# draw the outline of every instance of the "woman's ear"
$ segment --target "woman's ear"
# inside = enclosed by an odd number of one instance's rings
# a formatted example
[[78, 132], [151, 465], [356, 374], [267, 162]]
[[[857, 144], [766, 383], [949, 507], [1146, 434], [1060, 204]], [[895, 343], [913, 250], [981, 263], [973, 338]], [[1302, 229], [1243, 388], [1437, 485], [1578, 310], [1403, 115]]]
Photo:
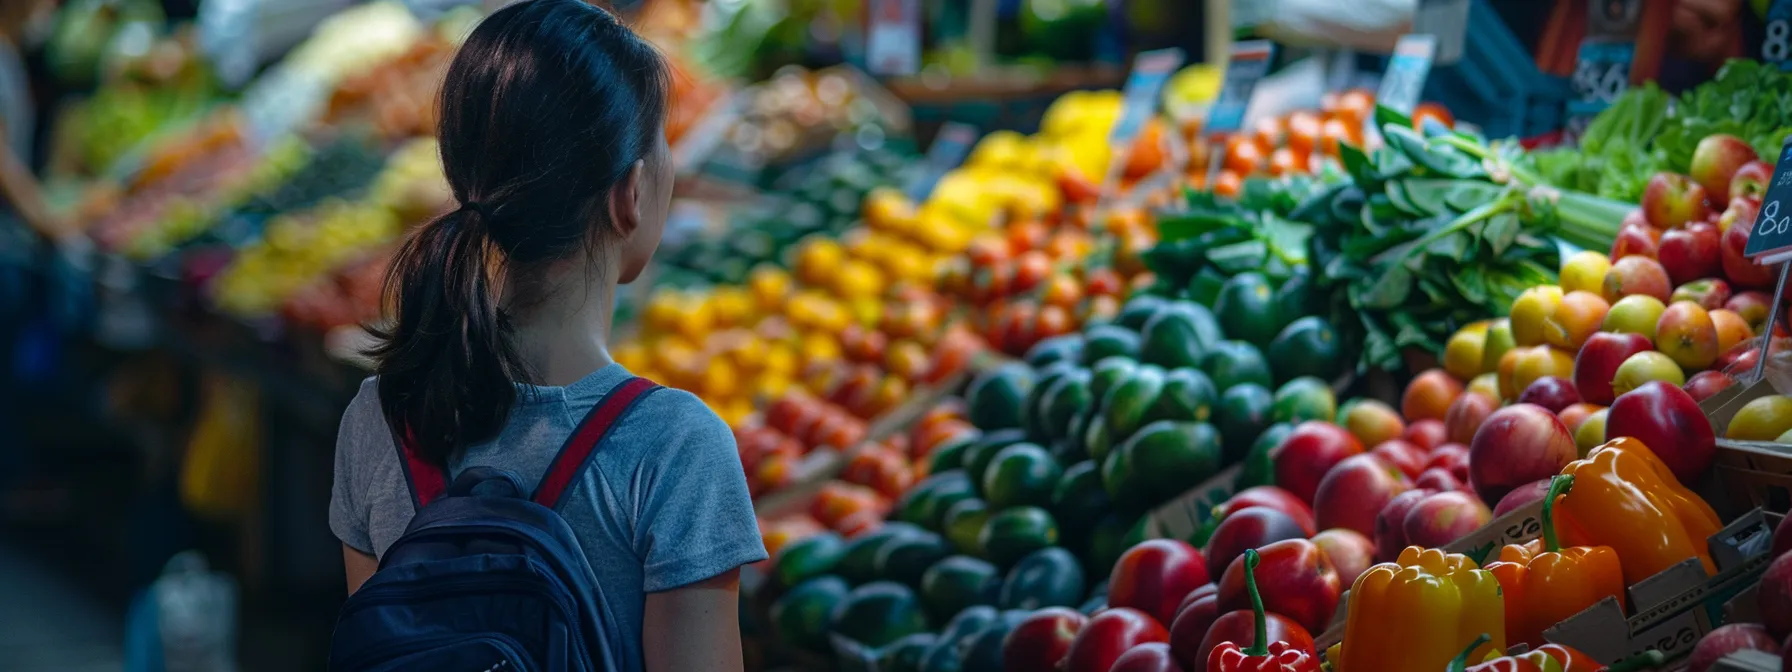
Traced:
[[630, 168], [622, 181], [612, 188], [609, 198], [609, 217], [618, 234], [625, 238], [630, 237], [641, 224], [643, 216], [641, 208], [646, 176], [646, 165], [644, 160], [637, 160]]

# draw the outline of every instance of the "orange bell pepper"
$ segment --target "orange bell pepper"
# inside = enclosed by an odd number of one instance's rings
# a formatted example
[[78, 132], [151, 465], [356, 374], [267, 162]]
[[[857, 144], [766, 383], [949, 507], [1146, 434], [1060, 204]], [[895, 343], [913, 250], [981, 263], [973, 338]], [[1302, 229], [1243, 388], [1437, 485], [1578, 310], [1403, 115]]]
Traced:
[[1555, 501], [1551, 521], [1565, 546], [1610, 546], [1621, 560], [1625, 585], [1632, 585], [1688, 558], [1698, 558], [1708, 574], [1716, 572], [1706, 541], [1723, 525], [1710, 505], [1679, 483], [1669, 468], [1639, 440], [1627, 437], [1615, 439], [1593, 449], [1585, 458], [1570, 463], [1560, 473], [1574, 477], [1574, 490]]
[[1503, 605], [1497, 580], [1467, 556], [1414, 546], [1406, 548], [1394, 563], [1381, 563], [1366, 570], [1351, 587], [1344, 639], [1335, 672], [1434, 672], [1448, 664], [1462, 647], [1482, 633], [1492, 633], [1491, 642], [1479, 646], [1480, 659], [1495, 656], [1505, 650]]
[[1499, 580], [1504, 597], [1506, 632], [1509, 641], [1522, 641], [1534, 647], [1543, 645], [1542, 631], [1609, 596], [1616, 597], [1621, 608], [1625, 601], [1625, 584], [1618, 554], [1608, 546], [1561, 547], [1551, 516], [1558, 500], [1574, 487], [1576, 477], [1564, 474], [1555, 476], [1543, 501], [1542, 540], [1525, 545], [1511, 544], [1503, 548], [1497, 561], [1485, 567]]

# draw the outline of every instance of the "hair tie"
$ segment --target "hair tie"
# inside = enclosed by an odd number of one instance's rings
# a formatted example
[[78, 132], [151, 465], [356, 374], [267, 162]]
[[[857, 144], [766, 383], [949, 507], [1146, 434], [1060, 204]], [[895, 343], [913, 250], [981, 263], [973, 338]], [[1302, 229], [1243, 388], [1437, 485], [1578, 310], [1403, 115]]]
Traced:
[[461, 204], [459, 211], [470, 211], [478, 215], [481, 219], [489, 222], [491, 218], [490, 213], [485, 206], [477, 201], [466, 201]]

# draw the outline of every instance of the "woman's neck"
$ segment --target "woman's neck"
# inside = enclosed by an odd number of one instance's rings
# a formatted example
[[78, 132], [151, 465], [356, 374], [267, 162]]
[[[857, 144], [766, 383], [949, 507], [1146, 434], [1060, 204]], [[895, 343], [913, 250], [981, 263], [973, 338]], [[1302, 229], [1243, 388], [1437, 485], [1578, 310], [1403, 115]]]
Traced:
[[550, 285], [546, 297], [507, 304], [523, 306], [512, 317], [518, 352], [535, 377], [534, 384], [553, 386], [569, 385], [612, 363], [607, 347], [617, 283], [616, 259], [606, 259], [597, 272], [573, 263], [557, 264], [548, 271], [548, 277], [561, 279]]

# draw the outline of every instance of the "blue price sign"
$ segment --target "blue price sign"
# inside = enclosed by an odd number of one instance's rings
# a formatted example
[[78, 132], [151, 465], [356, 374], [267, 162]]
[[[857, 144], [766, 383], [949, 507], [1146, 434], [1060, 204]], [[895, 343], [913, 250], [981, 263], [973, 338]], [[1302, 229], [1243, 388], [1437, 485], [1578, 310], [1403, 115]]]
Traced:
[[1210, 109], [1204, 131], [1210, 135], [1235, 132], [1242, 127], [1246, 112], [1255, 87], [1261, 79], [1268, 74], [1274, 53], [1274, 44], [1268, 41], [1259, 40], [1236, 43], [1233, 47], [1227, 65], [1224, 84], [1218, 97]]
[[1426, 34], [1413, 34], [1400, 37], [1377, 94], [1377, 102], [1404, 114], [1410, 114], [1419, 102], [1436, 51], [1437, 41], [1434, 36]]
[[1792, 0], [1775, 0], [1766, 14], [1765, 35], [1761, 55], [1761, 61], [1777, 64], [1782, 70], [1792, 70]]
[[1600, 41], [1583, 43], [1571, 82], [1574, 94], [1567, 107], [1571, 133], [1577, 138], [1591, 119], [1616, 101], [1628, 88], [1630, 71], [1635, 55], [1635, 43], [1627, 41]]
[[1135, 60], [1134, 65], [1123, 90], [1123, 112], [1110, 135], [1115, 147], [1129, 147], [1158, 107], [1160, 94], [1169, 79], [1185, 60], [1185, 53], [1179, 47], [1140, 53]]
[[1774, 174], [1762, 201], [1762, 205], [1745, 249], [1744, 254], [1769, 264], [1792, 255], [1792, 136], [1789, 136], [1781, 151]]
[[948, 122], [941, 128], [927, 153], [923, 171], [908, 185], [907, 192], [911, 199], [918, 203], [926, 200], [944, 174], [962, 163], [979, 136], [977, 128], [958, 122]]

